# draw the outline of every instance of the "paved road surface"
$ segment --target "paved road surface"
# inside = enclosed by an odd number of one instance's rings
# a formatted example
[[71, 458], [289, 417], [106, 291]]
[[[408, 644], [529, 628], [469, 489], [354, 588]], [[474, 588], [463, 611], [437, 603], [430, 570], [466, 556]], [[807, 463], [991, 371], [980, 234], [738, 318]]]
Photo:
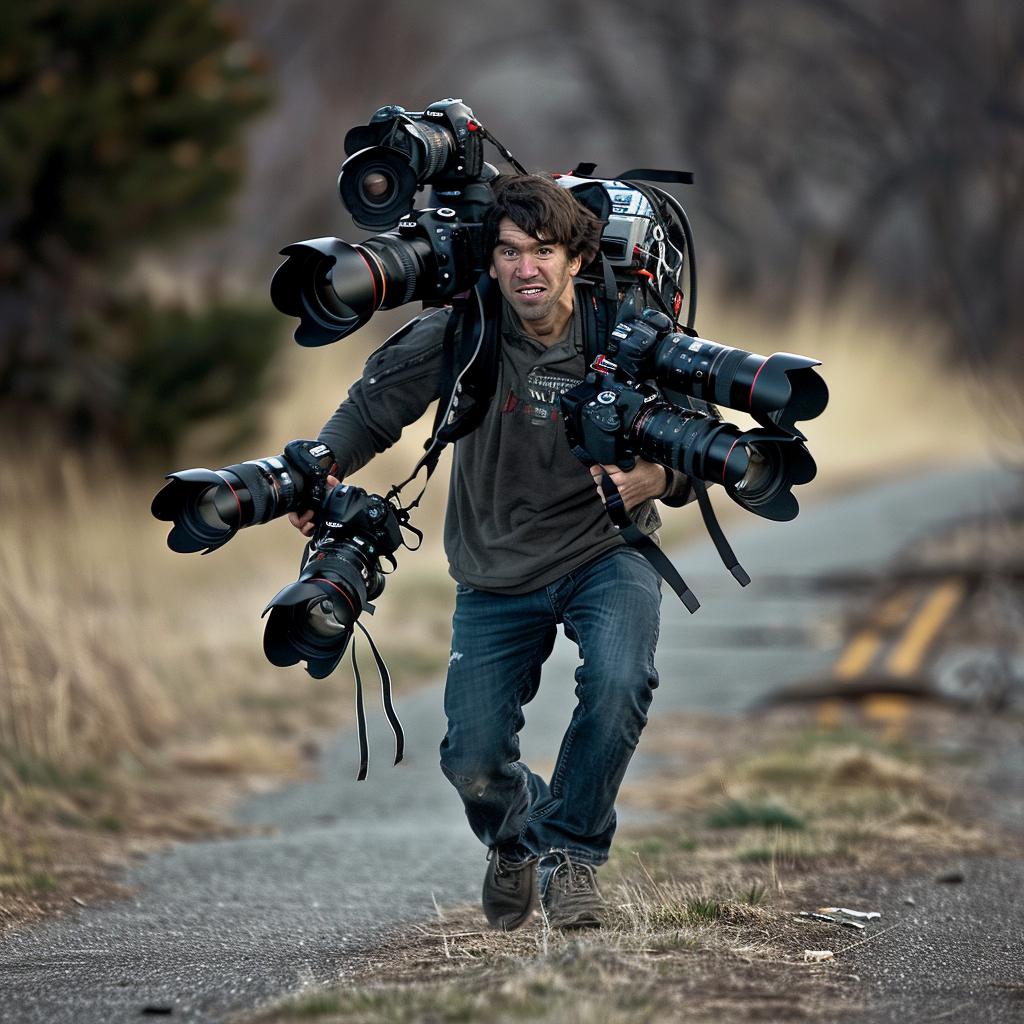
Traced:
[[[172, 1006], [176, 1020], [213, 1021], [313, 980], [329, 980], [344, 970], [346, 954], [396, 921], [432, 913], [432, 893], [441, 905], [477, 898], [484, 867], [483, 853], [462, 820], [460, 803], [437, 769], [437, 744], [445, 728], [436, 686], [404, 699], [398, 707], [408, 733], [408, 763], [395, 770], [388, 769], [390, 737], [380, 715], [372, 714], [370, 780], [355, 784], [355, 748], [351, 735], [340, 735], [322, 760], [322, 780], [252, 799], [237, 811], [239, 820], [277, 825], [278, 834], [183, 846], [151, 859], [127, 877], [139, 894], [7, 936], [0, 948], [0, 1021], [50, 1024], [135, 1021], [146, 1004]], [[790, 525], [755, 523], [732, 536], [737, 554], [756, 582], [741, 590], [721, 566], [710, 544], [702, 543], [672, 555], [704, 606], [691, 618], [670, 594], [666, 596], [655, 710], [694, 710], [726, 713], [740, 710], [774, 686], [825, 669], [840, 639], [831, 624], [839, 600], [811, 592], [807, 582], [819, 573], [877, 566], [912, 537], [957, 516], [990, 506], [1012, 485], [1005, 473], [989, 471], [924, 477], [886, 485], [807, 510]], [[529, 708], [523, 746], [526, 759], [549, 763], [571, 711], [575, 650], [562, 637], [545, 671], [541, 695]], [[635, 774], [645, 768], [642, 754], [630, 769]]]

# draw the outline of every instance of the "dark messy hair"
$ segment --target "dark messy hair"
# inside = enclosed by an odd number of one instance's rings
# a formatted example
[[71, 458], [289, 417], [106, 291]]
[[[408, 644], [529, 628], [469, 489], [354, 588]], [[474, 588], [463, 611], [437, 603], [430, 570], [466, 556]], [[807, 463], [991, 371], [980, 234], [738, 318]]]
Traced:
[[599, 219], [550, 177], [538, 174], [501, 176], [490, 184], [495, 202], [485, 216], [485, 236], [488, 242], [488, 252], [492, 252], [498, 243], [498, 224], [506, 217], [533, 238], [560, 243], [565, 246], [571, 259], [578, 255], [582, 255], [582, 265], [586, 266], [597, 255], [602, 226]]

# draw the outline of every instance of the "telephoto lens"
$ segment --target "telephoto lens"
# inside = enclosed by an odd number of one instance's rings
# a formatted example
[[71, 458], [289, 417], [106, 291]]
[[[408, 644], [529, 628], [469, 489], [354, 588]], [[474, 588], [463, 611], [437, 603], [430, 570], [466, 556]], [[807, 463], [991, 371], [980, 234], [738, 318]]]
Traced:
[[749, 511], [769, 520], [790, 521], [799, 514], [799, 504], [792, 492], [792, 487], [810, 482], [816, 474], [816, 463], [800, 439], [775, 436], [763, 429], [744, 431], [732, 424], [703, 414], [680, 410], [667, 402], [660, 406], [650, 406], [634, 421], [630, 435], [639, 453], [645, 458], [674, 468], [710, 483], [721, 483], [732, 499]]
[[330, 675], [343, 655], [359, 616], [384, 589], [384, 577], [379, 561], [384, 557], [394, 566], [393, 554], [402, 543], [401, 528], [392, 505], [379, 495], [371, 495], [358, 487], [341, 484], [330, 491], [316, 515], [316, 525], [308, 557], [297, 581], [276, 594], [263, 613], [269, 616], [264, 634], [264, 652], [274, 666], [289, 666], [305, 660], [308, 673], [316, 679]]
[[671, 320], [661, 311], [646, 309], [639, 317], [616, 326], [611, 335], [615, 361], [629, 376], [639, 380], [653, 379], [665, 391], [724, 406], [748, 413], [764, 427], [804, 438], [795, 423], [820, 416], [828, 404], [827, 384], [814, 369], [821, 362], [805, 356], [779, 352], [765, 356], [673, 331]]
[[282, 455], [250, 461], [216, 470], [190, 469], [167, 475], [168, 482], [154, 498], [150, 511], [158, 520], [174, 522], [167, 541], [171, 550], [182, 553], [201, 551], [208, 553], [224, 545], [242, 528], [267, 522], [293, 511], [300, 512], [320, 506], [328, 490], [327, 476], [335, 461], [329, 446], [317, 441], [296, 439], [287, 445]]
[[681, 408], [663, 398], [655, 387], [617, 378], [619, 367], [603, 356], [593, 364], [598, 371], [561, 398], [569, 444], [582, 461], [631, 469], [637, 455], [704, 481], [723, 485], [732, 499], [755, 514], [771, 520], [788, 521], [798, 515], [799, 505], [791, 487], [811, 481], [816, 473], [815, 462], [801, 440], [759, 428], [746, 431], [715, 416]]

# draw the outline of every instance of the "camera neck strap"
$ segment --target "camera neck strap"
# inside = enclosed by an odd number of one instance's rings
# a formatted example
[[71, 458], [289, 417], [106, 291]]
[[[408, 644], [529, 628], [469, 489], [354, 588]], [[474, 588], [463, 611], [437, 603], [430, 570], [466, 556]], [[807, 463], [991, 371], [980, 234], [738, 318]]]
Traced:
[[747, 586], [751, 581], [749, 576], [739, 563], [718, 521], [709, 497], [705, 480], [691, 475], [690, 481], [697, 498], [705, 526], [724, 564], [741, 586]]
[[[395, 752], [394, 765], [400, 763], [404, 756], [404, 731], [393, 704], [391, 678], [385, 663], [369, 633], [357, 618], [356, 624], [363, 633], [368, 641], [378, 669], [382, 691], [382, 701], [384, 712], [395, 738]], [[362, 681], [357, 663], [354, 634], [351, 641], [351, 659], [356, 688], [357, 734], [360, 760], [357, 781], [363, 781], [366, 777], [368, 768], [369, 752]]]
[[621, 495], [609, 475], [602, 473], [601, 487], [604, 494], [607, 512], [626, 544], [632, 547], [651, 563], [656, 570], [674, 591], [691, 614], [695, 613], [700, 607], [698, 600], [668, 558], [651, 538], [644, 534], [630, 517], [624, 505]]
[[426, 468], [426, 474], [421, 491], [404, 511], [418, 507], [430, 479], [446, 446], [469, 433], [481, 423], [488, 409], [496, 387], [500, 352], [502, 318], [500, 290], [485, 274], [466, 296], [454, 299], [442, 343], [442, 364], [439, 385], [439, 400], [431, 435], [425, 445], [425, 451], [408, 478], [390, 489], [387, 498], [394, 498]]

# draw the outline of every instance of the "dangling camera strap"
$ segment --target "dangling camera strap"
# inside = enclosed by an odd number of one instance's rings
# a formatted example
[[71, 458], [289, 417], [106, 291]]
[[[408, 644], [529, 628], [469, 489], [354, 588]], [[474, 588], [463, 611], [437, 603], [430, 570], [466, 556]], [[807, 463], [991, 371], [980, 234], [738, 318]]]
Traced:
[[[356, 624], [366, 637], [376, 662], [381, 683], [383, 709], [395, 738], [395, 751], [394, 766], [403, 761], [405, 740], [404, 731], [393, 704], [391, 678], [385, 663], [369, 633], [360, 621], [356, 620]], [[357, 781], [363, 781], [367, 776], [369, 753], [362, 681], [357, 662], [354, 634], [351, 643], [351, 659], [356, 688], [357, 734], [360, 760]]]
[[607, 474], [602, 474], [601, 485], [608, 514], [625, 542], [636, 550], [649, 561], [660, 575], [671, 587], [691, 614], [695, 613], [700, 607], [698, 600], [665, 554], [651, 538], [644, 534], [628, 514], [616, 485]]
[[693, 475], [690, 479], [698, 502], [706, 528], [724, 564], [741, 586], [747, 586], [751, 581], [749, 576], [739, 563], [718, 521], [709, 497], [705, 481]]

